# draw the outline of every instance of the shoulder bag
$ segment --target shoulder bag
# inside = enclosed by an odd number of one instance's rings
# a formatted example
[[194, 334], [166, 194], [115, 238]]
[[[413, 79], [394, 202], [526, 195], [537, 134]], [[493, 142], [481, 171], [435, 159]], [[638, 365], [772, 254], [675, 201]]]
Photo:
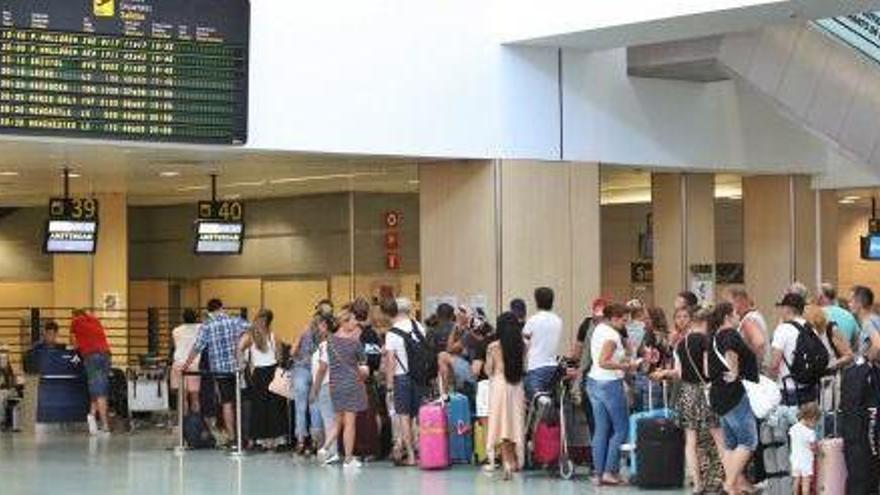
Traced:
[[[781, 393], [775, 382], [763, 374], [759, 374], [759, 381], [755, 382], [740, 378], [745, 390], [754, 415], [759, 419], [765, 419], [782, 401]], [[731, 369], [725, 357], [719, 350], [717, 344], [717, 339], [713, 337], [713, 349], [720, 362], [729, 370]]]

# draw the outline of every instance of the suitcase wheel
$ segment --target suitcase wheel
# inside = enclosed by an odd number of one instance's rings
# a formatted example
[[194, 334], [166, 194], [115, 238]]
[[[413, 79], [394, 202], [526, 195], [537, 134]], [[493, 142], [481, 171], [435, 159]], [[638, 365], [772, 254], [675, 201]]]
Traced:
[[559, 474], [561, 478], [565, 480], [569, 480], [573, 477], [575, 469], [574, 464], [572, 460], [566, 458], [560, 460], [559, 469]]

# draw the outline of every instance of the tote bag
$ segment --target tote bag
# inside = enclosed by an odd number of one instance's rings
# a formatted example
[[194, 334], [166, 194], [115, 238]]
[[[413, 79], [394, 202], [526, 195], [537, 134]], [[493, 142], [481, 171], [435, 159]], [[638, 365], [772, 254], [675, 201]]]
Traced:
[[[756, 418], [761, 419], [765, 418], [780, 404], [782, 399], [780, 390], [772, 379], [760, 373], [759, 378], [757, 382], [741, 379], [743, 385], [750, 403], [751, 408]], [[721, 363], [730, 371], [730, 367], [726, 360], [717, 347], [717, 342], [713, 337], [713, 349]]]

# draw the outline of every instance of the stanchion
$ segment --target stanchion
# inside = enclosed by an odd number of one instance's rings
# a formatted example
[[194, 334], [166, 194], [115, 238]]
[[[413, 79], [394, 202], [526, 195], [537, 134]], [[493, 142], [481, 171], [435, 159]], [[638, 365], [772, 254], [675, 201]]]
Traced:
[[230, 454], [231, 457], [235, 459], [239, 459], [243, 456], [242, 439], [241, 403], [241, 370], [237, 369], [235, 372], [235, 404], [236, 438], [236, 442], [234, 450]]
[[177, 403], [178, 415], [178, 444], [174, 450], [176, 455], [182, 455], [186, 450], [183, 431], [184, 423], [185, 392], [186, 372], [182, 371], [178, 386], [178, 399]]

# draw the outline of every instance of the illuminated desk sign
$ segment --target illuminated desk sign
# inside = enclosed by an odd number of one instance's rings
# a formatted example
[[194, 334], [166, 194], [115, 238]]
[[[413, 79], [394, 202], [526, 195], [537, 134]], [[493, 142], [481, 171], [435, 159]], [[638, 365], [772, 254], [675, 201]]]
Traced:
[[197, 221], [196, 227], [196, 241], [195, 250], [196, 254], [224, 255], [236, 255], [241, 254], [243, 245], [244, 227], [244, 223], [237, 222]]
[[248, 62], [250, 1], [246, 0], [0, 0], [0, 133], [106, 139], [209, 144], [244, 144], [247, 139]]
[[245, 228], [244, 221], [244, 204], [238, 201], [206, 201], [199, 203], [199, 218], [195, 225], [195, 253], [199, 255], [238, 255], [242, 252]]
[[52, 198], [50, 202], [50, 214], [47, 222], [44, 243], [44, 253], [49, 254], [95, 254], [98, 232], [98, 204], [97, 200], [86, 198]]

